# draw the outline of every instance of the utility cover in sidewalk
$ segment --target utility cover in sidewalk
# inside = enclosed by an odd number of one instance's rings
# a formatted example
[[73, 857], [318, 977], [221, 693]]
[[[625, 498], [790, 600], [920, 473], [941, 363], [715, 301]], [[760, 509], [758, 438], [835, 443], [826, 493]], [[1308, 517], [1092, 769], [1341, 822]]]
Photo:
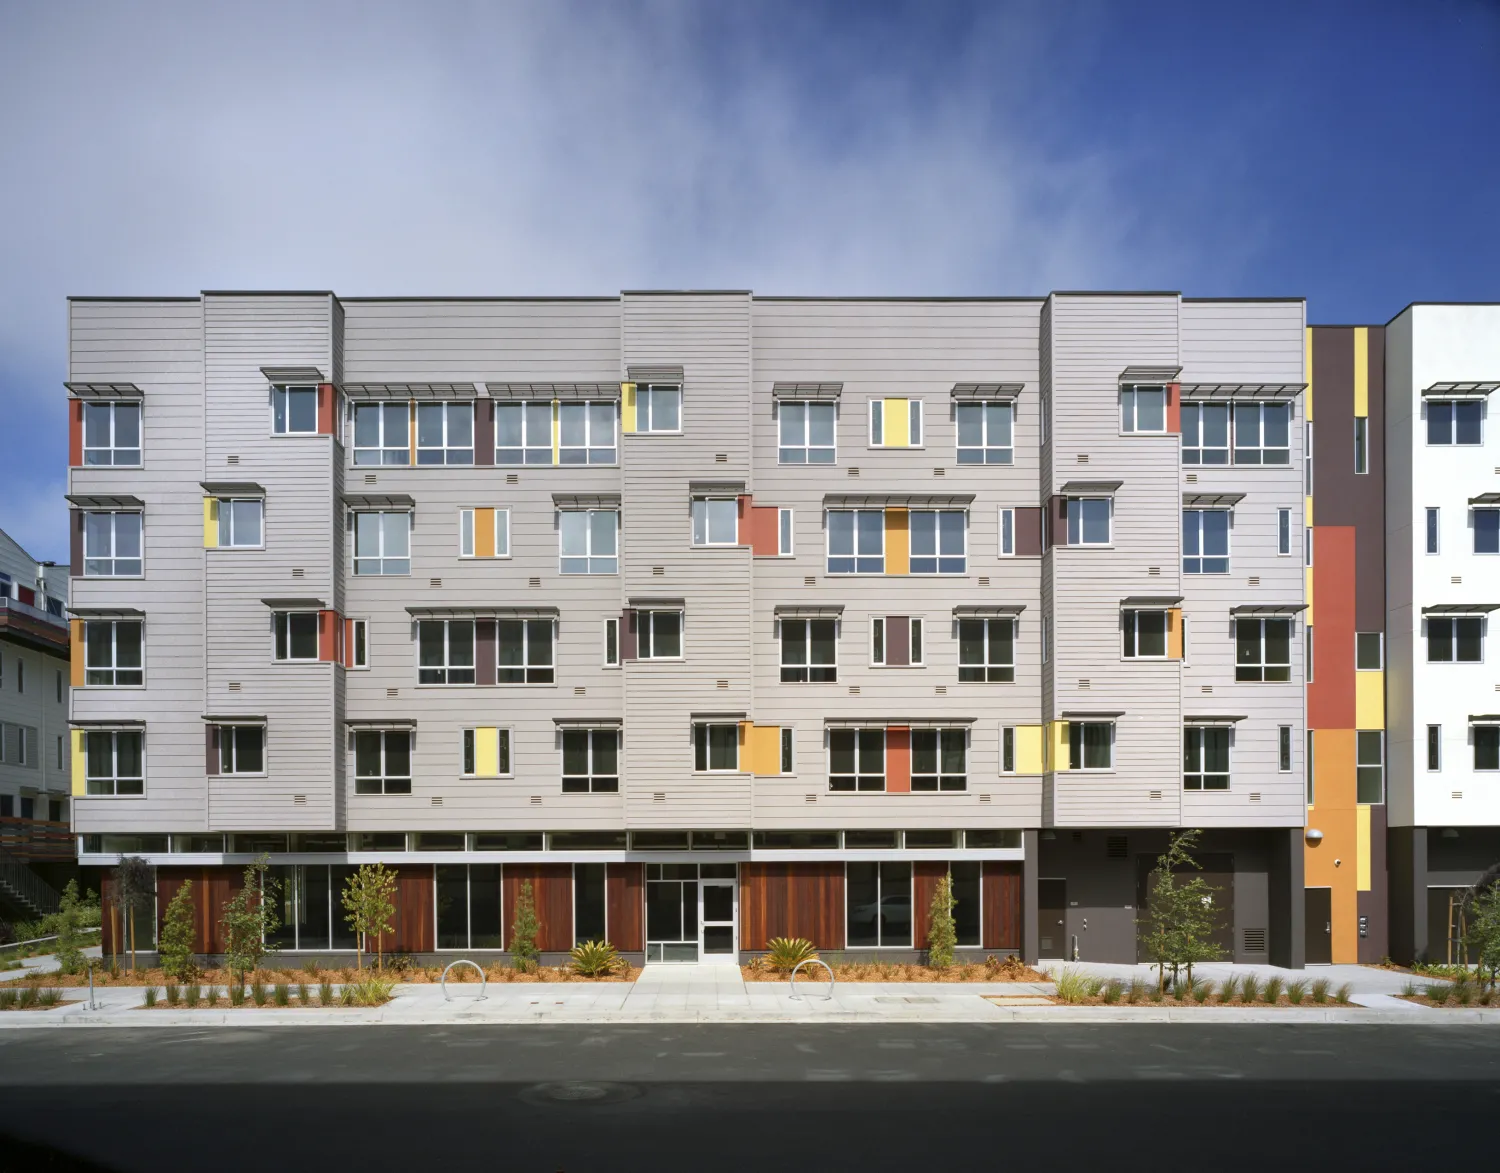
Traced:
[[1054, 1004], [1051, 999], [1042, 995], [1030, 994], [1020, 995], [983, 995], [985, 999], [997, 1005], [1008, 1006], [1049, 1006]]

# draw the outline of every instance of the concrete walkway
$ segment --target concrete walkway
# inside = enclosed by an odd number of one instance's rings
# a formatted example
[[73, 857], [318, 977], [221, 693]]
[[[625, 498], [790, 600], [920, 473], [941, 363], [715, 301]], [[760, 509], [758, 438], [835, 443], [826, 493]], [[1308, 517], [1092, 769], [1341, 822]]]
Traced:
[[[17, 969], [0, 971], [0, 981], [24, 980], [58, 971], [58, 963], [55, 954], [44, 954], [21, 960], [21, 967]], [[101, 957], [101, 946], [89, 946], [82, 950], [84, 956], [97, 959]]]

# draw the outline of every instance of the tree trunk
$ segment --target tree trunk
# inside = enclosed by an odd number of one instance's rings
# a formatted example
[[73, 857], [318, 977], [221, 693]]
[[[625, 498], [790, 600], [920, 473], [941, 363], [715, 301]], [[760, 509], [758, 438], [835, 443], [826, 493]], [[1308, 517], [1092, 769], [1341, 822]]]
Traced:
[[129, 928], [129, 944], [131, 959], [131, 968], [133, 974], [136, 970], [135, 926], [134, 923], [133, 908], [127, 912], [127, 917]]
[[362, 954], [366, 945], [365, 936], [362, 932], [357, 932], [357, 968], [362, 969]]

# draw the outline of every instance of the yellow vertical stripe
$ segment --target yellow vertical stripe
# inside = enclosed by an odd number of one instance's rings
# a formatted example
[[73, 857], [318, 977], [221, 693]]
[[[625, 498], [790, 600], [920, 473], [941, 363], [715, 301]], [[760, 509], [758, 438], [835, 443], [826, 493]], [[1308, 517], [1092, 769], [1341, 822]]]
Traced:
[[909, 422], [909, 401], [904, 398], [888, 398], [884, 400], [883, 419], [883, 447], [904, 448], [910, 446]]
[[203, 502], [203, 537], [205, 550], [218, 547], [218, 531], [219, 503], [217, 499], [212, 497], [204, 497]]
[[910, 573], [910, 550], [909, 511], [904, 508], [889, 508], [885, 511], [884, 522], [886, 544], [885, 563], [887, 574], [905, 575]]
[[494, 727], [475, 729], [475, 770], [476, 776], [494, 777], [499, 775], [499, 729]]
[[1368, 417], [1368, 327], [1355, 327], [1354, 335], [1354, 417]]
[[1069, 723], [1065, 721], [1057, 721], [1052, 723], [1051, 758], [1049, 768], [1054, 771], [1067, 770], [1069, 763], [1068, 745], [1069, 741]]
[[495, 557], [495, 508], [474, 508], [474, 553], [476, 557], [485, 558]]
[[1304, 523], [1306, 528], [1312, 528], [1313, 524], [1313, 497], [1308, 495], [1305, 499], [1305, 514]]
[[631, 434], [635, 432], [637, 427], [637, 384], [624, 381], [621, 385], [621, 426], [623, 434]]
[[1304, 418], [1310, 423], [1313, 419], [1313, 331], [1312, 327], [1306, 327], [1305, 333], [1304, 379], [1306, 387], [1304, 394]]
[[71, 731], [71, 792], [73, 796], [87, 796], [86, 770], [86, 762], [84, 748], [84, 731], [76, 729]]
[[82, 687], [85, 681], [85, 658], [84, 625], [83, 620], [73, 619], [69, 621], [71, 639], [70, 644], [70, 684], [74, 687]]
[[552, 464], [555, 466], [560, 464], [560, 404], [559, 400], [552, 400]]
[[1044, 770], [1044, 730], [1042, 725], [1015, 726], [1015, 773], [1020, 774], [1041, 774]]
[[1357, 671], [1355, 679], [1356, 691], [1356, 728], [1360, 730], [1383, 730], [1385, 726], [1384, 695], [1384, 671]]
[[1371, 811], [1369, 805], [1361, 804], [1356, 807], [1356, 878], [1358, 891], [1370, 891], [1372, 887], [1371, 842]]

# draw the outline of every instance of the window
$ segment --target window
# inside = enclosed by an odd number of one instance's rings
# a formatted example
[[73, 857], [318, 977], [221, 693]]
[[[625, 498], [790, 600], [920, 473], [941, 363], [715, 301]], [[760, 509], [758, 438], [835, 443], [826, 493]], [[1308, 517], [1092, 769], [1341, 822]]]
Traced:
[[1112, 745], [1114, 734], [1113, 722], [1068, 722], [1068, 747], [1069, 757], [1068, 770], [1107, 770], [1112, 768]]
[[1016, 768], [1015, 749], [1015, 727], [1002, 727], [1001, 734], [1001, 773], [1014, 773]]
[[1306, 802], [1310, 807], [1315, 801], [1315, 730], [1305, 730], [1305, 762]]
[[1379, 804], [1384, 802], [1384, 769], [1383, 752], [1384, 734], [1379, 731], [1359, 731], [1356, 735], [1357, 769], [1356, 786], [1358, 804]]
[[473, 620], [422, 620], [418, 622], [418, 648], [419, 662], [418, 683], [422, 685], [470, 685], [475, 683], [475, 624]]
[[1164, 433], [1166, 428], [1166, 388], [1162, 386], [1146, 386], [1137, 385], [1123, 387], [1120, 392], [1121, 416], [1121, 430], [1126, 433]]
[[143, 574], [142, 549], [142, 515], [137, 512], [86, 512], [84, 516], [84, 576], [89, 577], [135, 577]]
[[408, 511], [395, 512], [357, 512], [353, 514], [355, 530], [354, 573], [358, 575], [405, 575], [410, 573], [410, 537], [411, 515]]
[[1313, 566], [1314, 562], [1314, 546], [1315, 528], [1308, 528], [1304, 530], [1305, 561], [1305, 565], [1309, 567]]
[[829, 403], [782, 401], [777, 406], [779, 441], [779, 464], [833, 464], [835, 460], [835, 421], [836, 405]]
[[1184, 790], [1229, 790], [1229, 759], [1231, 731], [1228, 727], [1210, 726], [1187, 726], [1184, 731]]
[[615, 667], [620, 665], [619, 620], [614, 618], [604, 620], [604, 665], [610, 667]]
[[637, 389], [637, 433], [673, 433], [681, 431], [681, 386], [667, 384], [646, 384]]
[[348, 650], [349, 668], [365, 669], [369, 667], [368, 654], [368, 621], [361, 619], [349, 621], [349, 630], [350, 646]]
[[729, 723], [695, 723], [694, 728], [695, 760], [695, 770], [701, 772], [726, 772], [739, 770], [738, 749], [739, 725]]
[[620, 731], [612, 729], [567, 729], [562, 731], [563, 760], [562, 773], [562, 789], [564, 793], [617, 793], [619, 788], [618, 751]]
[[509, 510], [496, 508], [461, 508], [460, 513], [460, 558], [509, 557]]
[[1482, 443], [1482, 404], [1477, 401], [1455, 401], [1427, 400], [1426, 404], [1427, 420], [1427, 444], [1432, 445], [1478, 445]]
[[1286, 403], [1237, 403], [1233, 405], [1234, 427], [1234, 463], [1250, 465], [1289, 465], [1289, 442], [1290, 408]]
[[779, 621], [781, 648], [781, 681], [787, 683], [812, 682], [835, 682], [837, 678], [836, 653], [837, 619], [797, 619], [787, 618]]
[[1230, 511], [1222, 509], [1188, 509], [1183, 511], [1183, 572], [1193, 574], [1224, 574], [1229, 572], [1229, 549]]
[[1292, 736], [1293, 730], [1291, 726], [1279, 726], [1278, 731], [1278, 769], [1282, 772], [1292, 772]]
[[1439, 553], [1439, 530], [1440, 510], [1435, 507], [1427, 507], [1425, 512], [1426, 553], [1430, 555]]
[[1111, 539], [1110, 530], [1112, 499], [1107, 497], [1089, 498], [1067, 498], [1068, 545], [1108, 545]]
[[402, 466], [410, 464], [410, 408], [406, 402], [356, 404], [353, 408], [354, 432], [354, 464], [358, 466], [373, 465]]
[[1500, 553], [1500, 509], [1490, 508], [1475, 508], [1473, 512], [1473, 549], [1476, 554], [1491, 554]]
[[1428, 725], [1426, 731], [1427, 767], [1428, 771], [1436, 772], [1441, 770], [1441, 725]]
[[829, 755], [829, 787], [831, 791], [885, 791], [885, 730], [878, 728], [832, 729], [828, 731]]
[[788, 726], [780, 729], [780, 772], [786, 776], [795, 773], [794, 730]]
[[[64, 768], [65, 751], [64, 747], [65, 741], [63, 735], [58, 735], [56, 739], [55, 760], [55, 768], [59, 770]], [[60, 801], [52, 800], [52, 821], [61, 821], [60, 809], [61, 805]]]
[[1216, 466], [1229, 464], [1229, 408], [1227, 404], [1183, 403], [1181, 407], [1182, 447], [1182, 460], [1184, 465], [1199, 465]]
[[780, 508], [778, 519], [778, 555], [783, 556], [794, 556], [794, 511], [789, 508]]
[[1003, 557], [1013, 556], [1015, 552], [1015, 508], [1002, 508], [999, 512], [999, 555]]
[[908, 862], [851, 862], [846, 864], [846, 940], [849, 947], [893, 947], [910, 948], [912, 944], [912, 865]]
[[271, 394], [274, 434], [317, 434], [317, 386], [272, 386]]
[[1014, 409], [1012, 403], [960, 403], [955, 406], [957, 441], [957, 460], [959, 464], [979, 464], [1012, 465], [1014, 458]]
[[961, 728], [951, 729], [911, 729], [911, 791], [962, 791], [966, 789], [966, 757], [967, 731]]
[[573, 868], [573, 928], [575, 945], [588, 941], [603, 941], [607, 940], [606, 923], [606, 864], [575, 864]]
[[261, 499], [219, 499], [217, 503], [218, 511], [218, 547], [260, 547], [263, 543], [262, 526], [264, 503]]
[[1014, 657], [1016, 620], [1009, 618], [960, 618], [958, 622], [959, 654], [958, 679], [962, 682], [1013, 683], [1015, 678]]
[[274, 659], [278, 661], [316, 661], [319, 657], [319, 614], [315, 612], [282, 612], [273, 612], [274, 642]]
[[917, 617], [883, 616], [872, 618], [871, 641], [871, 663], [876, 666], [889, 667], [921, 666], [924, 662], [922, 619]]
[[356, 795], [399, 795], [410, 794], [412, 789], [411, 750], [412, 735], [409, 731], [388, 730], [384, 731], [360, 731], [353, 734], [354, 746]]
[[24, 694], [25, 688], [24, 684], [25, 676], [25, 660], [17, 655], [16, 666], [16, 670], [17, 690], [19, 694]]
[[1473, 750], [1474, 770], [1479, 771], [1491, 771], [1500, 770], [1500, 726], [1489, 724], [1472, 725], [1473, 735]]
[[831, 508], [827, 513], [828, 543], [827, 572], [831, 574], [884, 573], [884, 511], [879, 509], [848, 510]]
[[1291, 620], [1287, 618], [1238, 618], [1236, 622], [1236, 682], [1290, 682], [1290, 658]]
[[1356, 633], [1356, 669], [1370, 671], [1381, 670], [1383, 666], [1383, 633]]
[[1278, 509], [1278, 555], [1289, 556], [1292, 551], [1292, 509]]
[[83, 407], [83, 461], [86, 466], [137, 466], [141, 464], [141, 405], [137, 403], [85, 403]]
[[1122, 610], [1123, 654], [1124, 658], [1165, 658], [1167, 654], [1167, 641], [1169, 618], [1167, 610]]
[[265, 770], [265, 728], [258, 725], [227, 725], [219, 727], [220, 774], [263, 774]]
[[1305, 682], [1310, 683], [1314, 681], [1314, 629], [1311, 624], [1304, 627], [1305, 637], [1304, 659], [1305, 663]]
[[677, 610], [637, 611], [637, 655], [639, 659], [681, 659], [683, 654], [683, 612]]
[[910, 574], [961, 574], [966, 572], [966, 512], [962, 510], [912, 510], [909, 515], [910, 523]]
[[1049, 661], [1050, 649], [1050, 622], [1049, 617], [1043, 616], [1041, 620], [1040, 640], [1041, 648], [1041, 661], [1044, 665]]
[[614, 510], [562, 511], [559, 516], [560, 550], [560, 570], [562, 574], [614, 574], [618, 572], [618, 512]]
[[483, 727], [463, 730], [463, 775], [468, 776], [478, 776], [489, 777], [511, 774], [511, 755], [510, 732], [508, 728]]
[[57, 703], [62, 703], [63, 699], [63, 676], [62, 672], [59, 668], [55, 673], [55, 699]]
[[497, 684], [554, 684], [554, 624], [552, 619], [532, 619], [520, 620], [500, 619], [497, 624]]
[[[872, 399], [869, 404], [869, 417], [870, 431], [869, 442], [871, 446], [886, 446], [885, 410], [886, 402], [881, 399]], [[922, 446], [923, 401], [915, 399], [906, 400], [908, 416], [908, 437], [905, 445], [898, 444], [895, 446], [914, 447]], [[900, 399], [893, 402], [900, 403]]]
[[521, 403], [496, 403], [495, 409], [496, 465], [552, 465], [552, 432], [553, 408], [551, 402], [525, 402]]
[[140, 795], [144, 794], [143, 750], [144, 732], [137, 730], [118, 730], [114, 731], [88, 731], [85, 735], [85, 769], [87, 793], [91, 796], [119, 796]]
[[694, 498], [691, 504], [692, 532], [692, 545], [697, 546], [724, 545], [732, 546], [738, 544], [738, 500], [733, 497], [721, 498]]
[[439, 465], [470, 465], [474, 464], [473, 406], [471, 402], [456, 403], [419, 403], [416, 407], [417, 441], [417, 463], [424, 466]]
[[1475, 616], [1445, 618], [1433, 617], [1426, 619], [1429, 662], [1480, 662], [1482, 658], [1482, 618]]
[[[441, 950], [500, 949], [502, 941], [501, 867], [497, 864], [440, 864], [435, 867], [434, 878], [436, 947]], [[323, 921], [321, 884], [317, 900], [320, 928]], [[300, 940], [301, 949], [311, 948], [304, 935]], [[336, 902], [340, 895], [335, 887], [333, 897]], [[326, 946], [326, 931], [322, 935]]]
[[86, 620], [84, 624], [85, 684], [89, 686], [119, 687], [143, 685], [143, 620]]
[[559, 404], [559, 463], [563, 465], [611, 465], [617, 463], [616, 418], [617, 411], [615, 402], [565, 402]]
[[1353, 422], [1354, 426], [1354, 474], [1367, 474], [1369, 470], [1368, 449], [1368, 419], [1364, 417], [1356, 417]]

